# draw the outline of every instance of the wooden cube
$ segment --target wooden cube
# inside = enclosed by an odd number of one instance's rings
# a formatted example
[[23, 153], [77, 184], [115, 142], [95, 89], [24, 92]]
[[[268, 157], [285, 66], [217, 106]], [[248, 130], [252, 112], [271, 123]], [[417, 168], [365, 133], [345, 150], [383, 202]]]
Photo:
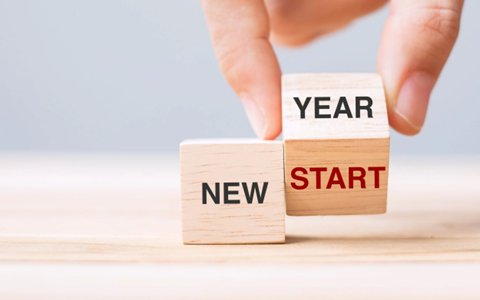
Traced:
[[317, 215], [334, 215], [377, 214], [386, 212], [389, 157], [389, 128], [384, 90], [381, 77], [377, 74], [291, 74], [282, 76], [283, 133], [285, 144], [285, 169], [287, 214], [296, 216]]
[[189, 140], [182, 142], [180, 146], [183, 240], [184, 244], [229, 244], [284, 243], [285, 239], [285, 208], [283, 143], [279, 141], [264, 141], [253, 139], [218, 139], [214, 140]]

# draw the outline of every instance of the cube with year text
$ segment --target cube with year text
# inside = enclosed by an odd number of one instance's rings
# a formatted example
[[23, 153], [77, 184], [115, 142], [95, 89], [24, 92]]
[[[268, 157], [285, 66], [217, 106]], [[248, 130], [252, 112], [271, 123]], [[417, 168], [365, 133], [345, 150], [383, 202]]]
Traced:
[[183, 240], [184, 244], [236, 244], [281, 243], [285, 242], [285, 202], [284, 179], [284, 162], [283, 143], [278, 141], [264, 141], [253, 139], [219, 139], [207, 140], [188, 140], [181, 143], [180, 148]]
[[385, 212], [387, 195], [390, 139], [386, 102], [382, 79], [378, 74], [290, 74], [282, 76], [282, 94], [283, 130], [285, 145], [285, 162], [286, 200], [287, 214], [299, 216], [314, 215], [335, 215], [376, 214]]

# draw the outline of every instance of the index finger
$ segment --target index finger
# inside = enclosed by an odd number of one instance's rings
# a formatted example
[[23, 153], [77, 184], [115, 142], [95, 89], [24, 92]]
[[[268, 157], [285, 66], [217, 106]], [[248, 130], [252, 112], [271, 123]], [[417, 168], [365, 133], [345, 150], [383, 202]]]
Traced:
[[267, 10], [262, 0], [245, 0], [241, 1], [219, 0], [205, 0], [200, 1], [205, 13], [216, 55], [225, 78], [242, 101], [249, 119], [256, 133], [260, 138], [273, 139], [281, 133], [281, 71], [272, 46], [269, 41], [270, 30]]

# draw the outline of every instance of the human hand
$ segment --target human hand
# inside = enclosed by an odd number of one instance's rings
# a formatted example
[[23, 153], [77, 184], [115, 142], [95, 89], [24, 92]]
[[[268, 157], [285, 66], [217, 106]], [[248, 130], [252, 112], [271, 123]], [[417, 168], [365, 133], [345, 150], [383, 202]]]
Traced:
[[[385, 0], [201, 0], [207, 20], [216, 54], [222, 71], [228, 82], [242, 101], [251, 124], [258, 137], [266, 139], [273, 139], [279, 135], [282, 129], [281, 120], [281, 71], [269, 38], [282, 45], [299, 46], [306, 44], [318, 37], [343, 27], [357, 18], [377, 10], [385, 4]], [[385, 24], [377, 60], [377, 68], [384, 80], [390, 125], [399, 132], [408, 135], [418, 134], [424, 123], [430, 94], [451, 51], [458, 35], [463, 0], [392, 0], [390, 4], [390, 14]]]

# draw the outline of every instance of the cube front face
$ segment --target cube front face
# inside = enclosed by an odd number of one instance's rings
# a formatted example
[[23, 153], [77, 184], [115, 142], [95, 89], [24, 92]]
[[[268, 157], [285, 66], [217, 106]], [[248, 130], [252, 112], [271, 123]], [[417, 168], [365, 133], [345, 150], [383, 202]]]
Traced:
[[339, 215], [384, 213], [386, 209], [388, 178], [389, 148], [389, 128], [384, 89], [381, 77], [376, 74], [291, 74], [282, 76], [282, 97], [283, 129], [285, 144], [285, 170], [287, 214], [299, 216], [310, 215]]
[[386, 204], [388, 181], [389, 151], [389, 138], [383, 139], [351, 139], [329, 140], [299, 140], [285, 141], [285, 156], [287, 157], [285, 167], [287, 210], [287, 214], [295, 216], [323, 215], [377, 214], [386, 212]]
[[198, 141], [192, 140], [182, 143], [180, 148], [181, 160], [182, 217], [183, 237], [184, 244], [239, 244], [262, 243], [283, 243], [285, 239], [285, 198], [283, 164], [283, 146], [282, 142], [251, 140], [226, 140]]

